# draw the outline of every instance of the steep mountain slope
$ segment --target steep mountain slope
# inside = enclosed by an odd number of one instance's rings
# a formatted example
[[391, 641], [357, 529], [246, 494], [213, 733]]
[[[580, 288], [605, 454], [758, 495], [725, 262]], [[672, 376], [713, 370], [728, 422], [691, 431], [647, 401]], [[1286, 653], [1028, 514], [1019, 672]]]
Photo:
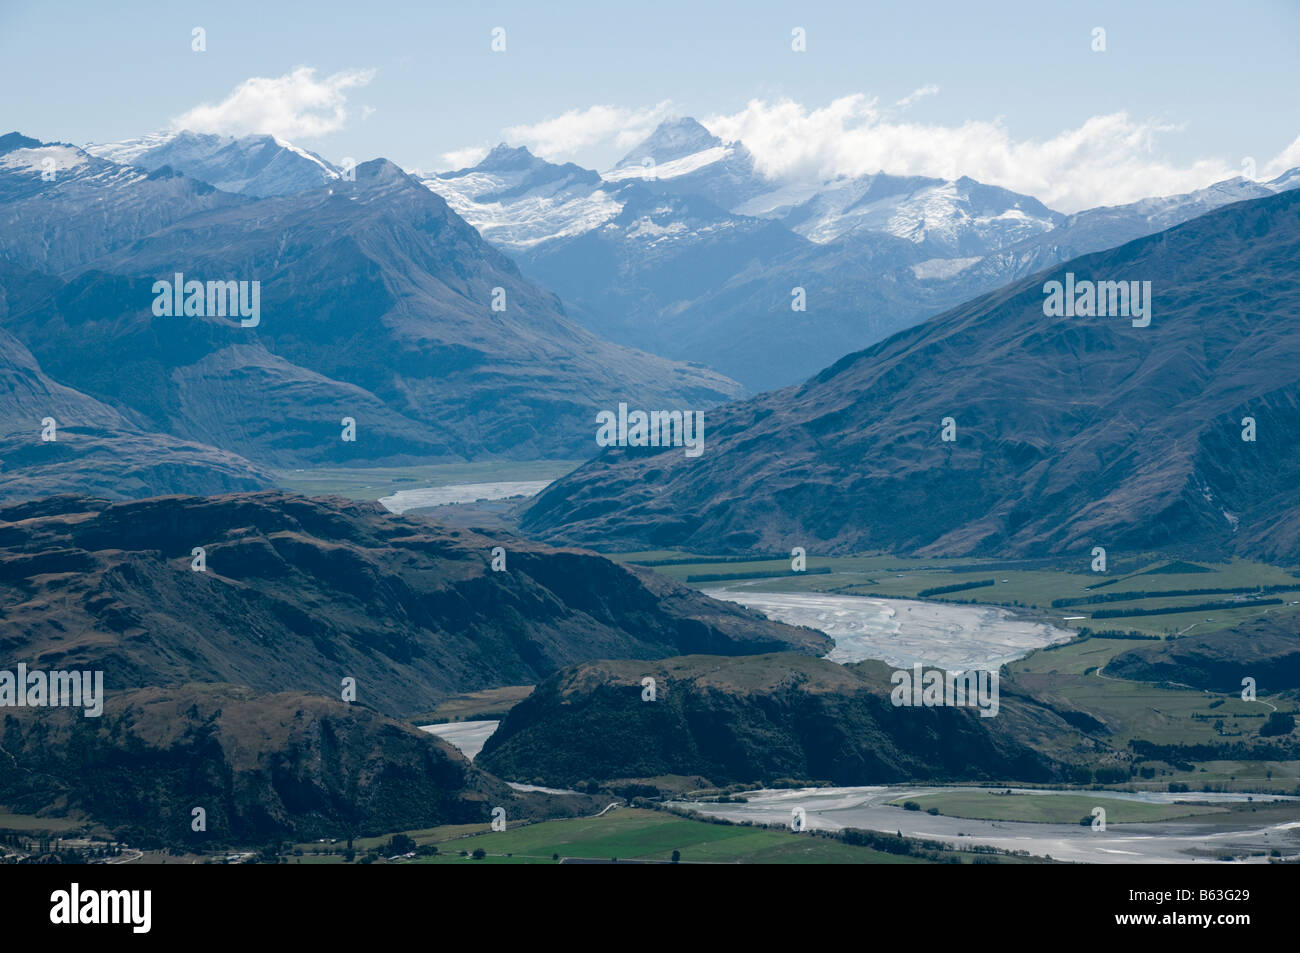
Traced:
[[[589, 779], [653, 778], [668, 775], [701, 776], [716, 784], [771, 781], [786, 778], [852, 785], [959, 779], [1049, 781], [1063, 776], [1061, 766], [1025, 742], [1046, 733], [1060, 742], [1071, 738], [1082, 754], [1094, 748], [1052, 710], [1004, 685], [998, 717], [984, 719], [967, 707], [894, 707], [888, 671], [880, 662], [843, 666], [821, 659], [782, 655], [764, 655], [742, 659], [695, 656], [648, 663], [602, 661], [573, 667], [551, 677], [508, 714], [474, 763], [503, 777], [567, 786]], [[642, 700], [642, 677], [656, 679], [656, 700]]]
[[[203, 493], [261, 489], [271, 486], [272, 476], [246, 460], [209, 447], [142, 430], [114, 408], [53, 380], [21, 342], [0, 327], [0, 499], [23, 499], [76, 490], [114, 497], [168, 493], [184, 486]], [[53, 293], [60, 282], [0, 266], [0, 323], [8, 316], [6, 289], [21, 285], [24, 293]]]
[[[353, 460], [352, 445], [339, 441], [342, 416], [363, 420], [370, 456], [398, 460], [449, 454], [448, 445], [427, 427], [395, 413], [373, 394], [294, 365], [269, 353], [260, 342], [242, 343], [223, 321], [192, 318], [127, 328], [104, 313], [130, 295], [151, 302], [148, 287], [95, 273], [68, 282], [0, 263], [0, 320], [38, 343], [52, 372], [103, 396], [113, 407], [53, 382], [24, 345], [7, 332], [0, 334], [0, 360], [36, 377], [0, 396], [0, 403], [10, 404], [15, 432], [35, 439], [40, 419], [53, 415], [69, 450], [94, 439], [101, 451], [92, 463], [47, 453], [52, 461], [62, 461], [64, 473], [44, 492], [80, 491], [118, 498], [182, 491], [215, 492], [270, 487], [271, 475], [244, 459], [250, 479], [233, 482], [202, 480], [198, 463], [228, 470], [237, 456], [256, 458], [263, 466], [293, 466], [304, 458], [304, 449], [323, 459]], [[177, 453], [177, 479], [122, 480], [124, 466], [141, 469], [140, 451], [153, 458]], [[209, 444], [199, 460], [185, 462], [186, 444]], [[100, 349], [87, 345], [106, 334], [123, 336], [118, 344]], [[0, 481], [0, 498], [19, 496], [17, 485]], [[168, 372], [167, 363], [178, 359], [184, 363]], [[135, 373], [123, 377], [122, 366], [130, 366]], [[71, 404], [63, 395], [78, 395]]]
[[[695, 460], [645, 449], [610, 450], [549, 488], [525, 514], [524, 530], [570, 541], [601, 540], [601, 545], [768, 552], [800, 545], [819, 553], [885, 549], [929, 553], [1043, 554], [1174, 545], [1293, 561], [1300, 558], [1300, 415], [1300, 282], [1293, 265], [1300, 251], [1300, 192], [1229, 206], [1165, 232], [1073, 261], [973, 301], [840, 361], [803, 385], [724, 407], [708, 415], [711, 448]], [[1149, 327], [1135, 327], [1129, 317], [1046, 317], [1044, 282], [1063, 279], [1068, 271], [1080, 281], [1151, 281], [1153, 303]], [[1243, 418], [1257, 419], [1258, 440], [1243, 441]], [[956, 441], [942, 441], [943, 420], [954, 420]]]
[[[0, 655], [36, 668], [102, 669], [106, 692], [207, 681], [246, 685], [259, 692], [303, 691], [339, 699], [342, 679], [355, 678], [357, 702], [401, 718], [428, 711], [449, 694], [537, 681], [564, 665], [602, 657], [653, 658], [698, 650], [724, 654], [793, 650], [823, 654], [832, 647], [824, 634], [767, 621], [749, 610], [713, 600], [647, 572], [621, 567], [591, 553], [564, 551], [509, 537], [492, 538], [389, 514], [379, 505], [261, 493], [200, 498], [170, 497], [115, 504], [78, 497], [58, 497], [0, 508]], [[489, 568], [497, 545], [505, 549], [506, 571]], [[205, 571], [193, 570], [193, 548], [205, 548]]]
[[[38, 439], [42, 419], [49, 416], [63, 422], [100, 429], [128, 429], [129, 422], [113, 408], [58, 383], [46, 375], [28, 349], [8, 332], [0, 328], [0, 437], [22, 434]], [[0, 315], [4, 302], [0, 299]]]
[[319, 187], [339, 179], [341, 171], [322, 157], [271, 135], [251, 135], [238, 138], [183, 130], [175, 133], [156, 134], [116, 143], [85, 145], [85, 152], [118, 163], [152, 171], [168, 166], [191, 178], [206, 182], [223, 191], [258, 196], [284, 195]]

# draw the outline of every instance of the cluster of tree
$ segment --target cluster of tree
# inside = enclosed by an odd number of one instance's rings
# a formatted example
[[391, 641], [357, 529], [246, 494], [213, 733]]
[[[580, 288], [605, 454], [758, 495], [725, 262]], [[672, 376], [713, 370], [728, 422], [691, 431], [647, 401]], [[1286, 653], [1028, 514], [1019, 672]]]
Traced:
[[860, 846], [895, 855], [915, 857], [941, 863], [961, 863], [960, 857], [955, 854], [950, 846], [944, 842], [921, 839], [906, 838], [900, 832], [894, 835], [881, 832], [850, 828], [837, 831], [812, 831], [812, 835], [828, 837], [853, 846]]
[[686, 582], [709, 582], [767, 578], [777, 575], [800, 575], [829, 574], [832, 570], [828, 567], [818, 567], [799, 571], [787, 570], [783, 572], [762, 571], [727, 573], [689, 574], [686, 578]]
[[742, 563], [768, 562], [766, 561], [788, 563], [790, 558], [788, 554], [778, 554], [765, 556], [728, 556], [701, 558], [697, 557], [639, 560], [635, 560], [632, 564], [647, 567], [655, 567], [685, 565]]
[[1120, 630], [1093, 630], [1087, 627], [1082, 627], [1078, 630], [1079, 640], [1084, 640], [1090, 638], [1098, 639], [1152, 641], [1161, 641], [1161, 636], [1146, 633], [1135, 630], [1124, 631]]
[[1134, 773], [1134, 769], [1130, 766], [1120, 765], [1109, 765], [1093, 768], [1086, 765], [1075, 765], [1070, 769], [1069, 776], [1072, 783], [1078, 785], [1096, 784], [1101, 785], [1122, 783], [1130, 780]]
[[663, 792], [655, 785], [637, 782], [608, 786], [607, 790], [615, 796], [620, 797], [628, 801], [638, 798], [654, 798], [662, 796]]
[[1296, 724], [1294, 715], [1279, 711], [1273, 711], [1258, 732], [1260, 736], [1269, 737], [1288, 735], [1295, 730]]
[[1234, 601], [1226, 600], [1202, 603], [1188, 606], [1180, 606], [1100, 610], [1091, 614], [1093, 619], [1172, 614], [1177, 613], [1208, 611], [1237, 608], [1281, 605], [1285, 600], [1274, 598], [1245, 601]]
[[1258, 586], [1149, 591], [1141, 590], [1101, 594], [1092, 596], [1064, 598], [1052, 600], [1051, 606], [1055, 608], [1152, 598], [1257, 593], [1262, 594], [1297, 590], [1295, 585], [1274, 585], [1272, 586]]
[[988, 587], [995, 585], [995, 579], [984, 580], [923, 589], [917, 593], [917, 598], [924, 598], [978, 588]]
[[1136, 739], [1129, 741], [1129, 748], [1143, 760], [1164, 761], [1174, 764], [1182, 762], [1201, 762], [1214, 760], [1229, 761], [1277, 761], [1300, 760], [1300, 742], [1284, 743], [1277, 742], [1248, 744], [1240, 742], [1213, 744], [1206, 743], [1188, 744], [1157, 744], [1146, 740]]
[[[911, 800], [909, 800], [904, 802], [903, 807], [905, 810], [912, 811], [919, 811], [923, 808], [919, 803]], [[930, 815], [936, 816], [940, 814], [939, 808], [932, 807], [925, 810]]]

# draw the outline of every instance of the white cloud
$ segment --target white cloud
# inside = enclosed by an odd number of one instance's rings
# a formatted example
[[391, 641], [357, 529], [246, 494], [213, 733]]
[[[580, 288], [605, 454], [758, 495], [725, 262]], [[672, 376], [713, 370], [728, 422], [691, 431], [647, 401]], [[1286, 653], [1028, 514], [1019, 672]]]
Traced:
[[[1053, 208], [1066, 212], [1194, 190], [1242, 174], [1241, 159], [1205, 158], [1178, 163], [1161, 156], [1160, 141], [1179, 133], [1180, 127], [1151, 119], [1137, 119], [1124, 112], [1095, 116], [1044, 139], [1017, 139], [999, 119], [970, 121], [953, 125], [907, 121], [900, 114], [918, 100], [937, 93], [940, 87], [928, 83], [888, 107], [862, 93], [845, 96], [816, 108], [791, 100], [752, 100], [738, 112], [699, 118], [712, 133], [727, 141], [741, 140], [752, 151], [759, 171], [776, 180], [814, 182], [878, 172], [952, 179], [964, 176], [1034, 196]], [[504, 129], [505, 140], [553, 161], [583, 160], [593, 152], [614, 147], [624, 152], [650, 133], [659, 122], [681, 114], [669, 100], [638, 109], [601, 105], [572, 110], [541, 122]], [[1271, 178], [1300, 164], [1299, 138], [1273, 159], [1257, 159], [1258, 179]], [[475, 164], [487, 150], [475, 147], [444, 154], [444, 169]]]
[[321, 79], [316, 78], [314, 68], [298, 67], [286, 75], [274, 78], [254, 77], [244, 81], [220, 103], [199, 105], [172, 120], [172, 128], [237, 136], [255, 133], [267, 133], [289, 139], [319, 136], [341, 129], [348, 119], [346, 90], [367, 85], [376, 73], [373, 69], [345, 70]]
[[531, 124], [513, 126], [504, 130], [505, 139], [512, 144], [523, 144], [540, 157], [555, 161], [569, 161], [578, 150], [611, 143], [619, 149], [628, 149], [650, 134], [659, 123], [673, 115], [672, 103], [666, 100], [653, 106], [635, 110], [599, 104], [582, 110], [570, 110], [557, 117]]
[[1262, 170], [1262, 178], [1273, 178], [1285, 172], [1300, 166], [1300, 135], [1276, 157], [1265, 164]]
[[[1240, 167], [1215, 157], [1177, 164], [1159, 156], [1156, 141], [1178, 128], [1158, 121], [1134, 119], [1124, 112], [1095, 116], [1046, 140], [1015, 139], [1000, 120], [944, 125], [899, 121], [878, 108], [876, 100], [855, 93], [816, 109], [790, 100], [753, 100], [739, 112], [700, 120], [716, 135], [726, 140], [744, 140], [762, 173], [779, 179], [821, 179], [878, 172], [951, 178], [964, 176], [1035, 196], [1050, 206], [1067, 212], [1105, 204], [1120, 204], [1145, 197], [1189, 191], [1240, 174]], [[1299, 140], [1278, 158], [1259, 166], [1276, 174], [1300, 163]], [[927, 86], [902, 101], [914, 100]]]
[[905, 109], [909, 107], [918, 100], [926, 96], [935, 95], [940, 91], [940, 87], [935, 84], [928, 84], [915, 90], [907, 96], [895, 102], [895, 106]]
[[489, 149], [485, 147], [473, 146], [449, 151], [442, 154], [440, 164], [438, 168], [451, 171], [474, 166], [488, 154]]

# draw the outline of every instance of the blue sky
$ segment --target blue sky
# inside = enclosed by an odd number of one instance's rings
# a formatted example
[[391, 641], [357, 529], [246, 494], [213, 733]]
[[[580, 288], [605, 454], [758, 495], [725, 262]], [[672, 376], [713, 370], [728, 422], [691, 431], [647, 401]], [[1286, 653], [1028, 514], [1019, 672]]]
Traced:
[[[194, 3], [53, 3], [6, 0], [0, 8], [0, 83], [6, 92], [0, 125], [44, 139], [104, 143], [160, 129], [204, 103], [218, 108], [202, 113], [215, 131], [239, 132], [241, 123], [261, 124], [331, 158], [387, 156], [407, 167], [447, 168], [506, 137], [555, 158], [606, 169], [645, 128], [667, 115], [694, 115], [721, 135], [744, 138], [770, 175], [818, 175], [875, 171], [964, 174], [1028, 191], [1063, 208], [1196, 187], [1239, 171], [1244, 157], [1253, 157], [1261, 171], [1300, 164], [1300, 3], [1290, 2], [999, 3], [994, 13], [970, 2], [900, 3], [585, 3]], [[793, 27], [806, 29], [807, 52], [791, 51]], [[491, 30], [506, 29], [506, 52], [491, 52]], [[206, 30], [206, 52], [191, 51], [191, 29]], [[1092, 52], [1092, 30], [1106, 29], [1106, 51]], [[267, 81], [230, 97], [253, 77]]]

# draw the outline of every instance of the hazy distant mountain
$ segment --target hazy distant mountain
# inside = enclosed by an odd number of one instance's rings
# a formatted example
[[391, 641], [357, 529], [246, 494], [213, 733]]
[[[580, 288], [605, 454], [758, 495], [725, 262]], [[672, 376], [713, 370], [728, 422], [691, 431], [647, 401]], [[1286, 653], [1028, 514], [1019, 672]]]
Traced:
[[546, 240], [585, 233], [616, 215], [621, 206], [595, 172], [571, 164], [557, 165], [533, 156], [525, 147], [511, 149], [501, 143], [474, 167], [443, 173], [424, 179], [423, 184], [445, 198], [454, 210], [477, 228], [482, 236], [505, 250], [521, 249]]
[[1030, 197], [963, 177], [953, 181], [918, 176], [906, 177], [878, 174], [813, 182], [802, 179], [771, 179], [757, 171], [753, 157], [741, 142], [725, 143], [693, 119], [686, 118], [662, 123], [647, 139], [634, 148], [603, 178], [613, 182], [637, 179], [667, 194], [700, 196], [737, 215], [774, 219], [814, 243], [823, 244], [857, 233], [884, 234], [906, 239], [933, 256], [978, 255], [1054, 228], [1066, 218]]
[[921, 177], [902, 177], [880, 174], [828, 182], [810, 197], [787, 210], [779, 203], [788, 196], [786, 190], [764, 194], [740, 206], [736, 211], [777, 218], [798, 233], [820, 244], [865, 233], [883, 233], [908, 240], [933, 258], [959, 259], [983, 254], [1052, 230], [1066, 219], [1033, 198], [963, 177], [952, 181]]
[[700, 196], [723, 208], [733, 209], [753, 196], [770, 189], [773, 185], [756, 171], [753, 157], [743, 143], [722, 141], [694, 119], [688, 117], [661, 123], [651, 135], [629, 151], [615, 167], [604, 174], [605, 179], [612, 182], [640, 180], [667, 194]]
[[[715, 202], [722, 193], [701, 183], [744, 176], [746, 196], [772, 187], [734, 147], [724, 147], [693, 119], [665, 124], [603, 178], [575, 166], [550, 164], [523, 150], [499, 146], [478, 166], [424, 180], [485, 235], [516, 258], [526, 273], [561, 296], [573, 317], [603, 337], [679, 360], [707, 363], [753, 388], [771, 387], [800, 377], [895, 328], [900, 312], [910, 322], [959, 299], [932, 301], [933, 291], [907, 269], [934, 251], [888, 232], [867, 231], [845, 243], [820, 246], [778, 221], [732, 213]], [[807, 287], [815, 334], [791, 316], [791, 288]], [[887, 267], [903, 273], [882, 282], [878, 271]], [[641, 161], [657, 154], [659, 161], [650, 168]]]
[[[803, 385], [720, 408], [709, 416], [713, 445], [698, 459], [643, 450], [610, 450], [546, 490], [526, 514], [525, 530], [571, 541], [598, 540], [605, 546], [772, 552], [802, 545], [811, 553], [877, 550], [962, 554], [1086, 553], [1097, 544], [1113, 551], [1174, 547], [1296, 561], [1300, 554], [1300, 333], [1300, 298], [1294, 264], [1300, 254], [1300, 193], [1293, 191], [1223, 208], [1169, 230], [1041, 272], [842, 359]], [[1128, 317], [1047, 317], [1043, 284], [1068, 273], [1080, 280], [1151, 281], [1154, 307], [1149, 327], [1135, 327]], [[1257, 421], [1257, 441], [1241, 439], [1246, 416]], [[955, 442], [940, 440], [945, 419], [955, 423]]]
[[[811, 243], [775, 222], [734, 215], [695, 194], [667, 195], [654, 190], [655, 183], [624, 185], [615, 195], [621, 204], [617, 214], [600, 227], [575, 236], [561, 237], [513, 252], [526, 273], [559, 294], [582, 324], [604, 337], [672, 358], [731, 368], [730, 376], [752, 387], [766, 386], [773, 378], [763, 373], [767, 361], [740, 360], [736, 353], [749, 337], [769, 348], [784, 344], [785, 330], [769, 338], [760, 320], [748, 313], [738, 340], [727, 311], [712, 311], [702, 318], [699, 303], [712, 300], [739, 275], [764, 273], [806, 250], [811, 254]], [[843, 352], [832, 325], [818, 332], [816, 345], [833, 347], [827, 358]], [[788, 313], [790, 298], [786, 288], [783, 303]], [[787, 361], [792, 351], [778, 346]]]
[[972, 290], [959, 273], [980, 259], [937, 259], [929, 238], [915, 240], [863, 227], [825, 243], [813, 242], [775, 220], [732, 214], [695, 195], [667, 196], [651, 191], [653, 184], [626, 186], [626, 203], [617, 218], [583, 235], [550, 241], [513, 252], [526, 272], [561, 295], [577, 318], [602, 335], [679, 360], [701, 360], [757, 391], [801, 380], [840, 357], [1001, 282], [992, 277]]
[[997, 251], [963, 269], [962, 280], [969, 282], [970, 289], [993, 283], [1005, 283], [1078, 256], [1113, 247], [1174, 226], [1234, 202], [1264, 197], [1300, 187], [1300, 168], [1263, 183], [1239, 178], [1230, 179], [1193, 192], [1145, 199], [1124, 205], [1093, 208], [1068, 216], [1054, 229]]
[[[877, 174], [820, 181], [769, 179], [760, 173], [744, 144], [724, 142], [690, 118], [665, 122], [601, 177], [572, 165], [554, 166], [521, 150], [499, 146], [480, 166], [425, 180], [488, 238], [516, 257], [529, 276], [560, 294], [574, 317], [602, 336], [679, 360], [701, 361], [756, 390], [799, 382], [849, 351], [860, 349], [970, 298], [1062, 261], [1162, 230], [1233, 201], [1262, 196], [1300, 185], [1300, 169], [1265, 184], [1231, 180], [1200, 191], [1064, 216], [1031, 197], [962, 177], [955, 180]], [[802, 288], [807, 311], [792, 311], [793, 290]]]
[[525, 272], [559, 295], [574, 318], [602, 337], [659, 354], [677, 353], [676, 360], [723, 363], [699, 348], [679, 348], [673, 338], [680, 336], [673, 312], [716, 290], [720, 281], [744, 268], [770, 263], [810, 244], [779, 224], [731, 214], [696, 192], [664, 193], [661, 183], [630, 174], [614, 182], [572, 164], [557, 165], [535, 157], [524, 148], [510, 149], [502, 144], [476, 166], [423, 180], [484, 235], [519, 261]]
[[340, 169], [318, 155], [271, 135], [250, 135], [238, 138], [183, 130], [173, 133], [154, 134], [115, 143], [85, 145], [86, 152], [115, 162], [151, 171], [168, 166], [192, 178], [202, 180], [224, 191], [259, 196], [284, 195], [319, 187], [340, 178]]
[[[701, 157], [716, 158], [712, 152], [716, 150], [717, 158], [729, 151], [726, 144], [701, 124], [688, 116], [661, 122], [649, 136], [631, 149], [615, 166], [615, 170], [630, 170], [637, 175], [646, 172], [650, 177], [674, 178], [669, 171], [653, 172], [657, 166], [668, 166], [672, 163], [692, 158], [691, 168], [697, 169], [710, 164]], [[685, 174], [687, 170], [677, 169], [678, 174]]]

